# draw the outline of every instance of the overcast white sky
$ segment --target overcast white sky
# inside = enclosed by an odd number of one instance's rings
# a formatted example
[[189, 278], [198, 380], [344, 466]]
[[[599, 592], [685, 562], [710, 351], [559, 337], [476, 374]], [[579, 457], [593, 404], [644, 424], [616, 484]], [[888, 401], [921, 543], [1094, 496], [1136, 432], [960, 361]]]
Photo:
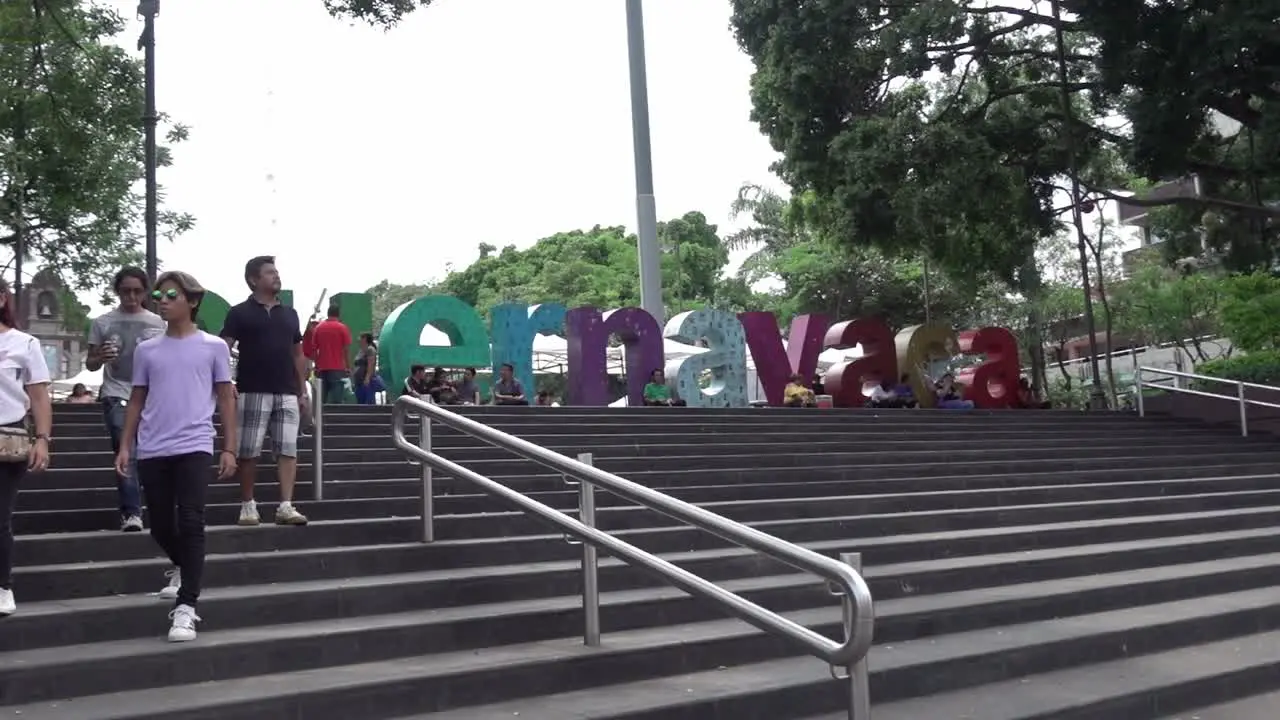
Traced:
[[[474, 260], [478, 243], [525, 246], [557, 231], [617, 224], [636, 227], [624, 0], [441, 0], [388, 33], [332, 19], [317, 0], [163, 0], [157, 33], [159, 108], [192, 128], [191, 140], [175, 148], [175, 166], [160, 171], [168, 206], [195, 214], [198, 229], [159, 249], [164, 268], [190, 270], [209, 288], [235, 302], [247, 292], [242, 279], [244, 261], [257, 254], [275, 254], [286, 287], [294, 289], [299, 307], [314, 305], [320, 291], [360, 291], [384, 278], [407, 284], [444, 275], [446, 262], [461, 267]], [[767, 170], [775, 155], [748, 116], [751, 63], [738, 49], [728, 28], [729, 3], [722, 0], [646, 0], [645, 9], [657, 209], [663, 219], [698, 209], [725, 227], [728, 205], [744, 180], [780, 185]], [[132, 17], [133, 0], [110, 0]], [[132, 47], [140, 22], [125, 40]]]

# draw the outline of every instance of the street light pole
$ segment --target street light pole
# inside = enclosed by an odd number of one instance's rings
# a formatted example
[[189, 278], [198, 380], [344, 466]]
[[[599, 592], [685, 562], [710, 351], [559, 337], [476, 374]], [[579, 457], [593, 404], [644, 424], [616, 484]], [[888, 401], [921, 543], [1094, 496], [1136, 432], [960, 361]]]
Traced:
[[157, 128], [159, 119], [156, 105], [155, 70], [155, 20], [159, 10], [159, 0], [139, 0], [138, 13], [144, 18], [144, 29], [139, 41], [139, 47], [144, 53], [145, 106], [143, 120], [145, 136], [144, 144], [145, 193], [146, 271], [150, 282], [154, 284], [157, 277], [158, 192], [157, 177], [158, 154], [157, 145]]
[[638, 250], [641, 298], [641, 306], [655, 318], [660, 326], [666, 321], [662, 294], [661, 261], [657, 235], [657, 222], [653, 178], [642, 4], [641, 0], [626, 0], [626, 6], [636, 188]]
[[1080, 182], [1073, 112], [1067, 85], [1069, 78], [1065, 49], [1065, 40], [1061, 17], [1060, 0], [1052, 0], [1052, 12], [1055, 24], [1057, 59], [1061, 89], [1060, 93], [1071, 187], [1071, 211], [1076, 232], [1081, 274], [1086, 330], [1089, 339], [1090, 365], [1093, 381], [1090, 392], [1089, 405], [1091, 409], [1106, 409], [1107, 401], [1102, 385], [1098, 356], [1097, 334], [1090, 279], [1089, 261], [1082, 215], [1082, 196]]

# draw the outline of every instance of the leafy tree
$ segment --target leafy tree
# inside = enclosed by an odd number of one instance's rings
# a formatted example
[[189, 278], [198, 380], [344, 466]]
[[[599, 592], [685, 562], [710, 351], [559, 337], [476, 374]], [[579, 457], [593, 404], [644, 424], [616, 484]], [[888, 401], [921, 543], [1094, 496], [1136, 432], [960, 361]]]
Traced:
[[1115, 301], [1122, 310], [1117, 313], [1118, 328], [1127, 335], [1140, 339], [1149, 344], [1173, 343], [1198, 362], [1213, 359], [1214, 349], [1201, 339], [1219, 333], [1219, 312], [1223, 294], [1223, 285], [1220, 277], [1208, 273], [1190, 272], [1185, 268], [1168, 266], [1159, 262], [1146, 261], [1137, 266], [1116, 290]]
[[[571, 307], [585, 305], [609, 308], [639, 306], [638, 262], [635, 236], [627, 234], [625, 228], [597, 226], [591, 229], [558, 233], [520, 251], [513, 245], [498, 250], [493, 244], [480, 244], [478, 260], [461, 270], [451, 270], [441, 282], [416, 285], [398, 285], [385, 281], [368, 290], [374, 297], [375, 328], [392, 309], [413, 298], [434, 292], [454, 295], [483, 313], [502, 302], [561, 302]], [[665, 303], [670, 313], [709, 305], [727, 309], [748, 308], [760, 297], [746, 285], [721, 278], [729, 253], [712, 225], [702, 213], [692, 212], [659, 225]]]
[[1220, 329], [1235, 347], [1246, 352], [1280, 350], [1280, 278], [1263, 272], [1224, 278], [1219, 311]]
[[325, 7], [334, 16], [356, 19], [378, 26], [389, 27], [395, 25], [406, 15], [418, 8], [430, 5], [432, 0], [324, 0]]
[[434, 292], [434, 285], [430, 283], [401, 285], [384, 280], [364, 291], [371, 296], [373, 323], [373, 331], [376, 335], [381, 329], [383, 323], [388, 315], [397, 308], [406, 303]]
[[757, 308], [775, 310], [783, 324], [799, 313], [822, 313], [840, 319], [874, 315], [883, 317], [890, 326], [899, 328], [923, 322], [930, 316], [965, 325], [971, 321], [978, 284], [958, 284], [944, 271], [936, 267], [930, 272], [926, 313], [925, 268], [922, 260], [894, 258], [879, 250], [835, 242], [824, 232], [812, 192], [789, 201], [758, 185], [744, 184], [730, 209], [735, 216], [749, 215], [753, 224], [725, 238], [730, 248], [753, 250], [740, 269], [739, 279], [748, 284], [769, 282], [782, 285], [772, 302]]
[[[126, 24], [118, 12], [79, 0], [32, 0], [0, 4], [0, 243], [15, 251], [19, 232], [24, 233], [26, 254], [42, 261], [73, 291], [102, 287], [121, 263], [136, 263], [143, 201], [137, 189], [143, 175], [143, 74], [140, 61], [130, 57], [117, 41]], [[162, 211], [160, 232], [170, 238], [194, 226], [190, 214]], [[174, 143], [188, 136], [185, 126], [171, 125], [167, 139]], [[170, 163], [169, 153], [162, 148], [161, 165]]]
[[1141, 176], [1155, 181], [1198, 174], [1200, 194], [1138, 202], [1151, 205], [1175, 205], [1181, 212], [1182, 228], [1202, 224], [1210, 246], [1225, 253], [1236, 266], [1257, 266], [1274, 257], [1280, 206], [1265, 203], [1280, 198], [1280, 37], [1274, 25], [1280, 14], [1280, 0], [1217, 0], [1192, 4], [1175, 0], [1065, 0], [1064, 5], [1079, 16], [1078, 26], [1092, 37], [1098, 49], [1097, 75], [1101, 94], [1109, 98], [1131, 125], [1124, 148], [1132, 167]]
[[[955, 269], [987, 270], [1033, 294], [1036, 279], [1028, 263], [1037, 241], [1053, 234], [1062, 207], [1055, 207], [1055, 192], [1073, 175], [1093, 194], [1109, 198], [1129, 167], [1152, 181], [1200, 172], [1208, 185], [1202, 197], [1139, 197], [1133, 204], [1245, 213], [1252, 234], [1262, 236], [1280, 211], [1261, 202], [1280, 196], [1280, 188], [1269, 185], [1280, 159], [1277, 139], [1280, 38], [1273, 30], [1280, 0], [1222, 0], [1190, 4], [1176, 0], [1061, 0], [1067, 16], [1040, 4], [1019, 7], [967, 0], [828, 0], [733, 0], [733, 25], [740, 43], [757, 65], [752, 88], [755, 119], [783, 157], [777, 170], [794, 189], [816, 191], [848, 241], [887, 248], [923, 247]], [[1248, 138], [1224, 139], [1210, 123], [1210, 108], [1249, 127]], [[1066, 52], [1056, 56], [1059, 32]]]

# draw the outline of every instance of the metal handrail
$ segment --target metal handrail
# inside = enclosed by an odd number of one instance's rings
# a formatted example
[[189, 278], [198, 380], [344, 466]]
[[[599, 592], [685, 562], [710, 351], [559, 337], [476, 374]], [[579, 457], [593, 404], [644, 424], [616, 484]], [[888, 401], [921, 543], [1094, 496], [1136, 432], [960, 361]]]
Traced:
[[[1198, 374], [1148, 367], [1137, 367], [1135, 374], [1135, 392], [1139, 417], [1145, 417], [1145, 409], [1143, 372], [1167, 376], [1175, 381], [1173, 386], [1149, 382], [1144, 384], [1164, 391], [1216, 399], [1235, 399], [1239, 405], [1239, 416], [1242, 436], [1248, 437], [1248, 405], [1280, 409], [1280, 404], [1245, 397], [1245, 389], [1256, 389], [1280, 392], [1280, 387], [1271, 386]], [[1234, 398], [1230, 395], [1208, 392], [1182, 387], [1179, 381], [1183, 379], [1211, 382], [1235, 386], [1237, 391]]]
[[[873, 641], [874, 611], [870, 588], [852, 564], [841, 562], [711, 512], [418, 399], [402, 395], [393, 406], [393, 438], [396, 446], [424, 464], [424, 540], [432, 539], [430, 467], [471, 482], [484, 491], [560, 529], [566, 535], [604, 551], [617, 558], [658, 575], [684, 592], [717, 601], [731, 614], [764, 631], [790, 639], [833, 666], [846, 666], [853, 684], [849, 717], [864, 720], [869, 712], [865, 658]], [[582, 487], [597, 486], [616, 495], [827, 580], [844, 599], [846, 637], [841, 643], [826, 637], [635, 546], [501, 484], [435, 454], [430, 448], [431, 420], [582, 481]], [[421, 415], [420, 435], [423, 448], [411, 443], [405, 435], [406, 420], [411, 413]]]

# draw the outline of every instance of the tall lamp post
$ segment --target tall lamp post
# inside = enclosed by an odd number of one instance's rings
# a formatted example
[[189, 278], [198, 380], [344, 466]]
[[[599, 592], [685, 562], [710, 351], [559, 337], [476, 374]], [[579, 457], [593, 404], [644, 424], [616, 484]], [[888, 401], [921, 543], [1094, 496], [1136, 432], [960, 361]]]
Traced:
[[155, 19], [159, 12], [159, 0], [140, 0], [137, 13], [144, 19], [144, 28], [138, 43], [138, 49], [144, 52], [145, 94], [145, 106], [143, 118], [145, 137], [144, 143], [145, 189], [145, 227], [146, 239], [145, 254], [146, 272], [153, 285], [157, 277], [158, 188], [157, 183], [157, 167], [158, 161], [157, 138], [158, 114], [156, 105], [155, 72]]
[[641, 0], [626, 0], [626, 6], [636, 188], [638, 251], [642, 308], [651, 314], [661, 326], [666, 318], [662, 295], [661, 262], [657, 234], [657, 222], [653, 178], [642, 4]]
[[1084, 311], [1090, 351], [1090, 368], [1093, 380], [1090, 392], [1089, 405], [1091, 409], [1106, 409], [1107, 400], [1103, 389], [1098, 357], [1097, 334], [1090, 279], [1088, 254], [1082, 216], [1084, 199], [1081, 192], [1073, 113], [1069, 94], [1066, 84], [1069, 80], [1066, 57], [1064, 31], [1062, 26], [1060, 0], [1052, 0], [1052, 12], [1055, 23], [1056, 45], [1059, 81], [1062, 85], [1060, 92], [1071, 187], [1071, 211], [1076, 232], [1082, 283]]

